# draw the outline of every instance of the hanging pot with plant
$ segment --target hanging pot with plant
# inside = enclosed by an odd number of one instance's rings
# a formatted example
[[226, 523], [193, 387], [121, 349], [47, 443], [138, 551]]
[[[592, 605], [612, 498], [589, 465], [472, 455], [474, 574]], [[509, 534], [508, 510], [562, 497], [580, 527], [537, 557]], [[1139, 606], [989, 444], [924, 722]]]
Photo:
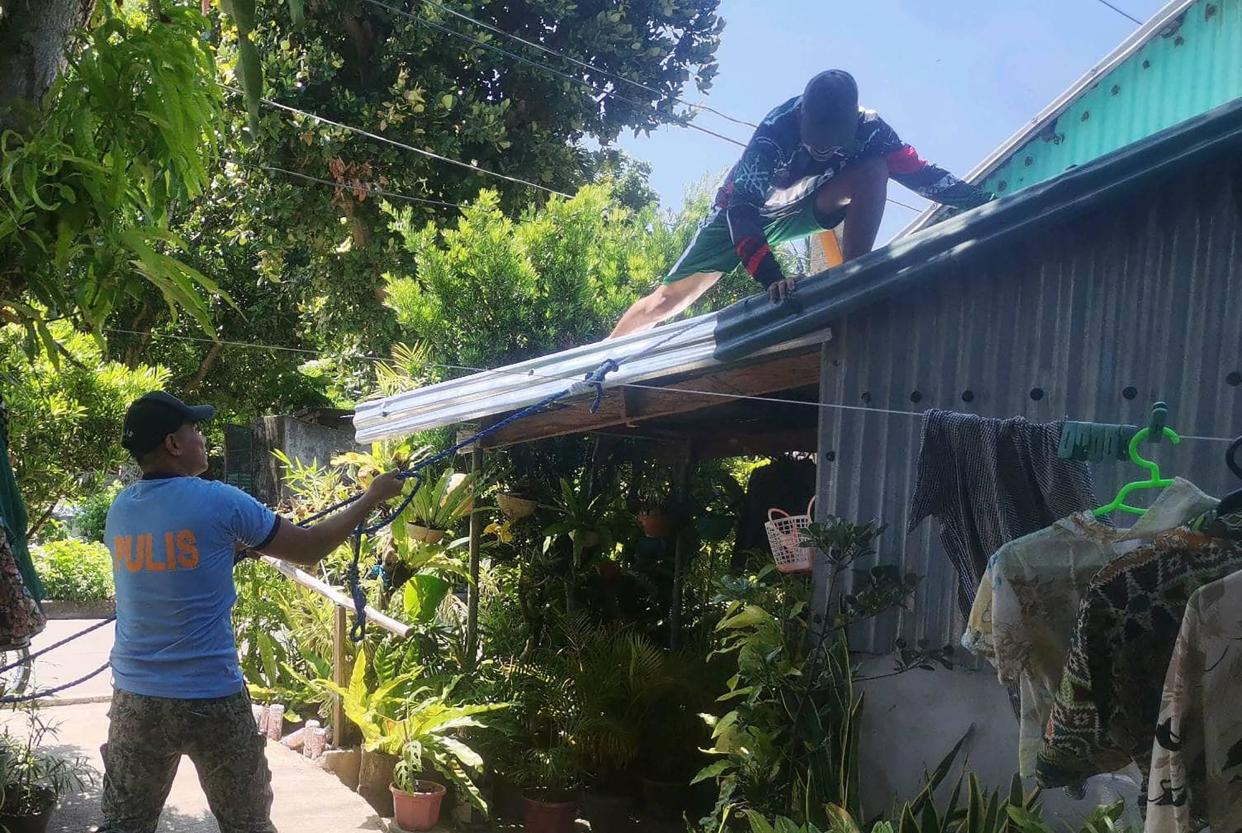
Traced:
[[473, 511], [477, 473], [463, 474], [449, 470], [444, 472], [437, 480], [427, 479], [422, 482], [415, 493], [406, 514], [407, 532], [412, 539], [431, 545], [440, 543], [448, 532]]
[[515, 521], [527, 518], [534, 514], [538, 505], [536, 501], [516, 494], [502, 492], [497, 495], [497, 504], [502, 513], [511, 520]]

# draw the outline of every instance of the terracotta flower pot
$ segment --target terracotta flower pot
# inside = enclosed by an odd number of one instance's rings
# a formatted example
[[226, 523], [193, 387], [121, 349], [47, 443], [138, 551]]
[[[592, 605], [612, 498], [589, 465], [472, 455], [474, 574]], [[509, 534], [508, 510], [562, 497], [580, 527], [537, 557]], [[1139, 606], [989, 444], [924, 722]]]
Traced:
[[497, 495], [497, 504], [502, 513], [511, 520], [521, 520], [533, 515], [537, 508], [536, 501], [510, 494], [502, 493]]
[[409, 523], [407, 529], [410, 538], [416, 541], [432, 545], [440, 543], [446, 535], [447, 531], [428, 528], [417, 524]]
[[671, 536], [674, 530], [674, 521], [672, 515], [661, 510], [654, 511], [637, 514], [637, 521], [647, 537], [656, 538], [666, 538]]
[[529, 833], [573, 833], [578, 807], [577, 800], [563, 801], [551, 801], [523, 796], [523, 814], [525, 830]]
[[414, 792], [407, 792], [390, 783], [390, 790], [393, 798], [394, 810], [394, 820], [397, 826], [406, 831], [426, 831], [435, 827], [439, 821], [441, 806], [446, 790], [445, 786], [434, 782], [417, 780], [413, 782]]
[[602, 560], [597, 565], [597, 571], [602, 578], [609, 580], [614, 580], [620, 578], [623, 574], [623, 568], [617, 562], [610, 560]]

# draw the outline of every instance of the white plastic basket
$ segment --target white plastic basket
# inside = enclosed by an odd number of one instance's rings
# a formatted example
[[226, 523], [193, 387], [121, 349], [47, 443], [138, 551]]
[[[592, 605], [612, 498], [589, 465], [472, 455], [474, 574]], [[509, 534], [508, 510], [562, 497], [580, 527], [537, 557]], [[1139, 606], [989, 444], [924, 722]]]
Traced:
[[800, 515], [791, 515], [783, 510], [774, 507], [769, 510], [769, 520], [764, 524], [777, 569], [785, 573], [811, 572], [815, 548], [801, 546], [801, 532], [811, 524], [815, 499], [813, 496], [807, 507], [806, 514]]

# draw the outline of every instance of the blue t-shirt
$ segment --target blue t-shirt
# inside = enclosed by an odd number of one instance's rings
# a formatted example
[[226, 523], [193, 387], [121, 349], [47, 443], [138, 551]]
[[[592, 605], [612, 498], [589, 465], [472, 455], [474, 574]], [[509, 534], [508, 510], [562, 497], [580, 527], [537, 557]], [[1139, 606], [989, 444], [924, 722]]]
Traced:
[[176, 476], [144, 479], [123, 489], [107, 514], [105, 541], [112, 553], [117, 607], [116, 637], [111, 655], [114, 683], [118, 689], [137, 694], [165, 698], [202, 699], [232, 696], [244, 689], [230, 613], [237, 597], [233, 578], [234, 552], [239, 544], [260, 549], [274, 537], [280, 521], [274, 513], [247, 494], [231, 486], [194, 477]]

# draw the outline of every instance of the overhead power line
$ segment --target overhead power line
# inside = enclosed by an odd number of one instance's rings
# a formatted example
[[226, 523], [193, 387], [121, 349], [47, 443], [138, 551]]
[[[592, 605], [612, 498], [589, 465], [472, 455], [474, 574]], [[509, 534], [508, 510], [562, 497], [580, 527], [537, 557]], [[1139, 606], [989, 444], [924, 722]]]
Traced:
[[[378, 0], [364, 0], [370, 4], [434, 29], [443, 33], [466, 41], [529, 66], [556, 76], [575, 84], [597, 96], [612, 98], [644, 110], [651, 109], [649, 104], [619, 94], [614, 91], [600, 90], [586, 80], [572, 75], [489, 43], [479, 38], [455, 30], [400, 8]], [[731, 143], [740, 147], [745, 147], [746, 143], [687, 121], [683, 126]]]
[[[407, 144], [367, 130], [330, 119], [317, 114], [274, 101], [269, 99], [261, 98], [260, 102], [265, 106], [309, 118], [318, 122], [335, 127], [439, 161], [514, 183], [532, 187], [554, 195], [572, 198], [569, 194], [517, 177], [504, 174]], [[241, 90], [231, 86], [222, 84], [222, 88], [241, 95]]]
[[419, 203], [452, 208], [463, 209], [462, 205], [455, 203], [389, 191], [372, 187], [355, 184], [342, 183], [274, 166], [225, 157], [221, 157], [221, 161], [242, 166], [281, 174], [311, 182], [351, 191], [362, 191], [368, 194]]
[[[431, 0], [416, 0], [424, 5], [435, 8], [506, 38], [526, 45], [617, 81], [662, 97], [666, 94], [648, 85], [622, 76], [588, 62], [583, 61], [534, 41], [529, 40]], [[756, 129], [756, 124], [731, 116], [707, 105], [691, 102], [672, 96], [670, 100], [688, 107], [715, 115], [735, 124]]]
[[1143, 25], [1143, 21], [1139, 19], [1122, 9], [1107, 0], [1096, 0], [1100, 3], [1118, 14], [1139, 25]]

